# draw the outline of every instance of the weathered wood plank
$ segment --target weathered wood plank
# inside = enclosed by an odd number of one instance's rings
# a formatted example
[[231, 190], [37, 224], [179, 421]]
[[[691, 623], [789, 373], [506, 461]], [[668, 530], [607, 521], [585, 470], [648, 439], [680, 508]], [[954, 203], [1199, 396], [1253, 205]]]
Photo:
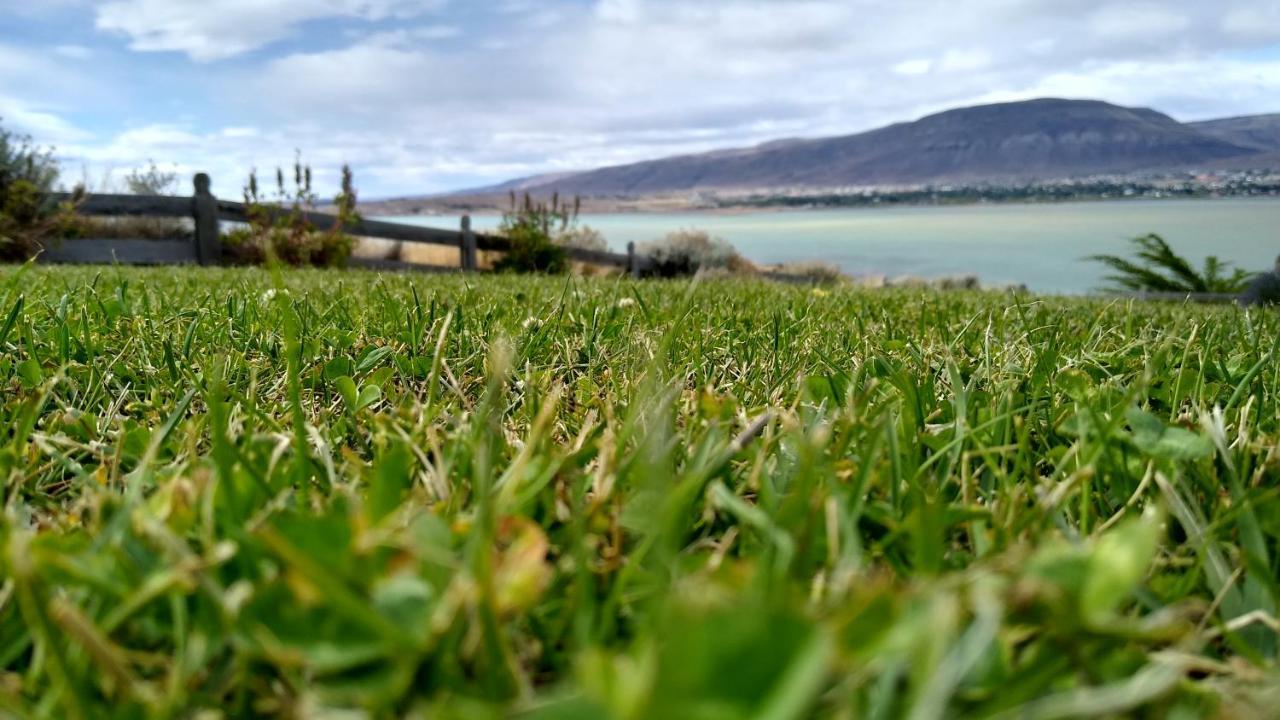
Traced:
[[348, 259], [348, 267], [362, 269], [404, 272], [447, 273], [460, 272], [462, 268], [454, 266], [444, 266], [413, 263], [402, 261], [377, 258], [357, 258], [353, 257]]
[[[465, 237], [463, 232], [374, 220], [362, 220], [348, 225], [343, 230], [353, 236], [365, 237], [450, 246], [464, 250]], [[567, 253], [575, 261], [628, 268], [627, 255], [582, 249], [570, 248]], [[504, 252], [509, 248], [509, 242], [503, 237], [474, 233], [475, 247], [479, 250]], [[247, 223], [248, 219], [243, 203], [219, 200], [219, 212], [222, 219]], [[336, 224], [336, 217], [316, 212], [303, 212], [301, 216], [317, 229], [323, 231], [332, 229]], [[278, 217], [287, 217], [292, 211], [287, 209], [272, 209], [268, 211]], [[639, 268], [644, 269], [651, 264], [648, 258], [638, 257]]]
[[[121, 215], [167, 217], [191, 217], [193, 209], [193, 201], [191, 197], [151, 196], [112, 194], [90, 194], [83, 197], [76, 206], [77, 212], [84, 215], [117, 216]], [[54, 199], [59, 202], [69, 201], [74, 197], [67, 193], [53, 193]]]
[[[365, 219], [345, 225], [344, 230], [347, 234], [360, 237], [366, 237], [460, 247], [463, 235], [459, 232], [448, 230]], [[248, 222], [249, 218], [244, 203], [218, 200], [219, 217], [225, 221]], [[317, 230], [326, 231], [333, 229], [337, 224], [336, 216], [304, 210], [300, 215]], [[289, 217], [293, 211], [288, 208], [267, 208], [267, 212], [271, 218]]]
[[[609, 265], [628, 269], [630, 265], [630, 257], [626, 254], [622, 254], [605, 251], [600, 251], [578, 248], [566, 248], [567, 254], [570, 259], [579, 262], [601, 265]], [[637, 267], [643, 268], [648, 258], [641, 256], [636, 256]]]
[[112, 264], [151, 265], [195, 263], [198, 259], [194, 243], [190, 240], [90, 239], [70, 239], [48, 245], [38, 256], [38, 262], [64, 264]]

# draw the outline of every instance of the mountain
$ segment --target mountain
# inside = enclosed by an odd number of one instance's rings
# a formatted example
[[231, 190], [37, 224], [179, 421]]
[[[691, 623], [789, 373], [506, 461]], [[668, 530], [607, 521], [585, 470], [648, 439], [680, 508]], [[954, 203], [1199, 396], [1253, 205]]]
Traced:
[[749, 148], [733, 148], [584, 171], [526, 177], [488, 187], [428, 197], [409, 197], [364, 204], [368, 211], [390, 215], [438, 212], [500, 211], [508, 206], [508, 193], [581, 195], [585, 212], [686, 210], [701, 191], [770, 191], [1000, 182], [1045, 182], [1091, 176], [1122, 176], [1130, 173], [1197, 170], [1220, 172], [1280, 168], [1280, 114], [1181, 123], [1153, 109], [1124, 107], [1100, 101], [1050, 98], [956, 109], [862, 133], [838, 137], [776, 140]]
[[639, 195], [679, 191], [888, 185], [1009, 180], [1050, 180], [1076, 176], [1129, 173], [1144, 170], [1186, 168], [1253, 155], [1259, 151], [1256, 137], [1244, 128], [1230, 133], [1231, 120], [1212, 132], [1185, 125], [1157, 111], [1088, 100], [1040, 99], [951, 110], [860, 134], [822, 139], [776, 141], [755, 147], [668, 158], [577, 173], [526, 186], [528, 190], [594, 195]]
[[1263, 151], [1280, 151], [1280, 114], [1269, 114], [1189, 123], [1187, 126], [1202, 133], [1230, 143]]

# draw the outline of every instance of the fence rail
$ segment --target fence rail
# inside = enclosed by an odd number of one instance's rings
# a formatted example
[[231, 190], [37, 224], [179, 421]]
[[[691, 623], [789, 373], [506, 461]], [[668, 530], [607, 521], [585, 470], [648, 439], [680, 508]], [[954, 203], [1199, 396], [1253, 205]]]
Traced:
[[[80, 214], [97, 216], [168, 217], [192, 218], [195, 232], [191, 239], [139, 240], [75, 239], [47, 247], [39, 258], [46, 262], [81, 263], [116, 262], [130, 264], [198, 263], [213, 266], [222, 262], [219, 228], [221, 222], [249, 222], [249, 208], [242, 202], [217, 199], [209, 192], [209, 176], [201, 172], [194, 177], [195, 192], [191, 197], [91, 194], [76, 199], [76, 209]], [[506, 252], [512, 247], [506, 238], [472, 232], [470, 216], [463, 216], [459, 231], [365, 219], [341, 224], [342, 231], [352, 236], [458, 248], [460, 253], [459, 267], [433, 266], [387, 259], [351, 258], [352, 265], [387, 269], [445, 271], [454, 270], [479, 271], [477, 251]], [[619, 267], [636, 277], [651, 268], [652, 260], [636, 255], [634, 243], [629, 243], [625, 254], [576, 248], [565, 248], [569, 260], [590, 264]], [[297, 211], [301, 218], [317, 230], [328, 231], [339, 227], [338, 217], [314, 211]], [[294, 209], [266, 206], [267, 216], [294, 217]], [[58, 201], [72, 200], [71, 194], [57, 194]]]

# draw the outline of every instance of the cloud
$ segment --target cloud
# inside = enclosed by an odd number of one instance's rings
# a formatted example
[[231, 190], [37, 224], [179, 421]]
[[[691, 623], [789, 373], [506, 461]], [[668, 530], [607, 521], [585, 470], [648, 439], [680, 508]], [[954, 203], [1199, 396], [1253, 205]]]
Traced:
[[1188, 27], [1191, 21], [1187, 15], [1167, 5], [1159, 5], [1152, 3], [1134, 3], [1110, 5], [1097, 9], [1090, 17], [1090, 26], [1093, 32], [1099, 36], [1121, 40], [1157, 40], [1179, 33]]
[[[112, 0], [96, 7], [97, 43], [59, 32], [57, 44], [85, 48], [94, 62], [72, 62], [78, 50], [0, 55], [0, 110], [20, 104], [26, 123], [74, 139], [74, 149], [95, 162], [130, 168], [152, 157], [213, 173], [220, 192], [236, 192], [247, 169], [291, 162], [293, 148], [302, 148], [326, 178], [344, 161], [353, 162], [365, 197], [449, 189], [546, 171], [576, 169], [798, 136], [853, 132], [955, 106], [1049, 95], [1092, 97], [1155, 107], [1185, 119], [1277, 110], [1280, 71], [1266, 48], [1280, 41], [1280, 0], [967, 0], [963, 3], [926, 0], [499, 0], [448, 3], [440, 0]], [[90, 105], [58, 84], [79, 74], [137, 96], [87, 138], [75, 121]], [[148, 54], [156, 50], [183, 53], [201, 65]]]
[[1280, 96], [1280, 61], [1249, 62], [1224, 59], [1178, 60], [1165, 63], [1122, 62], [1067, 72], [1049, 74], [1017, 95], [992, 99], [1019, 99], [1037, 96], [1102, 97], [1122, 104], [1150, 106], [1162, 110], [1176, 107], [1181, 120], [1190, 120], [1257, 113], [1261, 109], [1280, 110], [1274, 103]]
[[920, 75], [928, 73], [933, 68], [933, 61], [929, 59], [918, 58], [901, 62], [892, 66], [893, 72], [902, 75]]
[[6, 127], [30, 136], [40, 144], [58, 146], [86, 141], [92, 138], [92, 134], [80, 128], [53, 111], [29, 104], [17, 98], [0, 95], [0, 117]]
[[1260, 42], [1275, 41], [1280, 38], [1280, 2], [1261, 2], [1257, 4], [1233, 8], [1222, 14], [1221, 29], [1226, 35], [1248, 41]]
[[185, 53], [196, 61], [213, 61], [242, 54], [288, 37], [295, 27], [306, 22], [330, 18], [345, 18], [369, 21], [412, 16], [437, 10], [444, 4], [437, 0], [114, 0], [99, 6], [96, 16], [96, 25], [99, 30], [123, 34], [130, 39], [130, 48], [139, 51], [175, 51]]
[[[16, 46], [0, 44], [0, 118], [6, 128], [33, 136], [39, 143], [57, 145], [85, 140], [92, 135], [64, 117], [77, 99], [94, 97], [92, 88], [72, 70], [64, 66], [64, 53], [55, 53], [50, 58]], [[62, 96], [68, 92], [71, 97]]]

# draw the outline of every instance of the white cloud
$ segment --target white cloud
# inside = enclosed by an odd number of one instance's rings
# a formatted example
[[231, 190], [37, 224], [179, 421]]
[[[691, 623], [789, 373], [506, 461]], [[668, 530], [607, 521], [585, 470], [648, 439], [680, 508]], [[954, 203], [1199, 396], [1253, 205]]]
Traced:
[[120, 33], [130, 37], [130, 48], [139, 51], [176, 51], [186, 53], [196, 61], [211, 61], [239, 55], [288, 37], [297, 24], [328, 18], [349, 18], [371, 21], [410, 16], [439, 9], [444, 3], [440, 0], [113, 0], [98, 7], [95, 26], [101, 30]]
[[1170, 7], [1175, 3], [1161, 4], [1142, 2], [1112, 4], [1100, 8], [1090, 16], [1090, 24], [1093, 31], [1098, 35], [1109, 38], [1122, 39], [1149, 39], [1162, 38], [1185, 30], [1190, 24], [1190, 18], [1175, 7]]
[[81, 142], [90, 139], [92, 135], [54, 112], [38, 106], [33, 106], [17, 98], [0, 95], [0, 118], [6, 127], [30, 136], [42, 145], [63, 146], [69, 143]]
[[1020, 96], [1100, 97], [1122, 104], [1151, 106], [1162, 111], [1178, 105], [1180, 119], [1189, 120], [1255, 113], [1264, 108], [1280, 111], [1274, 100], [1280, 97], [1280, 61], [1251, 62], [1221, 59], [1202, 60], [1174, 60], [1166, 63], [1120, 62], [1074, 71], [1050, 74], [1027, 88]]
[[967, 49], [956, 49], [948, 50], [943, 56], [939, 64], [940, 69], [946, 72], [974, 72], [985, 68], [993, 62], [992, 54], [988, 51], [977, 47]]
[[[431, 0], [109, 0], [96, 9], [97, 28], [124, 36], [135, 51], [178, 51], [203, 62], [242, 54], [238, 62], [201, 65], [125, 53], [107, 45], [88, 45], [94, 62], [73, 62], [66, 52], [0, 54], [0, 111], [20, 105], [27, 123], [74, 140], [74, 150], [95, 163], [132, 168], [150, 157], [213, 173], [219, 192], [236, 192], [247, 168], [289, 163], [296, 146], [329, 178], [343, 161], [352, 161], [366, 196], [439, 190], [544, 171], [574, 169], [795, 136], [853, 132], [959, 105], [1046, 95], [1094, 97], [1155, 107], [1185, 118], [1280, 110], [1275, 62], [1241, 60], [1280, 40], [1280, 0], [975, 0], [947, 3], [934, 0], [593, 0], [504, 0], [449, 3]], [[140, 95], [91, 138], [71, 121], [89, 105], [59, 84], [80, 74], [102, 87], [131, 90], [151, 78], [153, 95]], [[118, 72], [104, 69], [118, 55], [128, 56]], [[307, 35], [319, 25], [326, 33], [316, 42]]]
[[[394, 166], [411, 167], [429, 189], [447, 189], [450, 178], [472, 173], [496, 180], [515, 174], [580, 168], [763, 141], [781, 136], [850, 132], [990, 98], [1016, 99], [1044, 95], [1099, 97], [1203, 117], [1206, 100], [1222, 103], [1223, 114], [1269, 108], [1271, 84], [1247, 76], [1248, 63], [1218, 65], [1214, 54], [1241, 48], [1241, 40], [1216, 31], [1218, 12], [1185, 0], [1160, 5], [1083, 0], [1071, 4], [978, 0], [977, 5], [910, 0], [894, 5], [862, 0], [720, 0], [692, 3], [675, 0], [598, 0], [593, 12], [570, 17], [547, 32], [528, 33], [521, 23], [453, 48], [402, 41], [413, 29], [364, 38], [344, 48], [293, 54], [269, 61], [256, 81], [257, 93], [275, 98], [277, 109], [300, 108], [287, 118], [304, 122], [306, 109], [341, 105], [346, 109], [329, 122], [368, 149], [384, 138], [403, 153], [386, 155]], [[545, 5], [508, 0], [502, 10], [514, 16], [545, 11]], [[1198, 67], [1214, 68], [1191, 82], [1174, 82]], [[1247, 0], [1223, 0], [1234, 7], [1253, 7]], [[1160, 42], [1135, 41], [1146, 34]]]
[[0, 44], [0, 119], [6, 127], [32, 136], [43, 144], [61, 145], [86, 139], [90, 134], [64, 117], [77, 101], [93, 98], [94, 88], [65, 66], [61, 54], [49, 57], [15, 46]]
[[898, 74], [903, 75], [922, 75], [928, 73], [933, 66], [933, 61], [928, 59], [911, 59], [899, 63], [893, 66], [893, 71]]
[[1221, 24], [1222, 31], [1231, 36], [1254, 41], [1275, 41], [1280, 38], [1280, 2], [1259, 2], [1259, 4], [1234, 8], [1223, 14]]

